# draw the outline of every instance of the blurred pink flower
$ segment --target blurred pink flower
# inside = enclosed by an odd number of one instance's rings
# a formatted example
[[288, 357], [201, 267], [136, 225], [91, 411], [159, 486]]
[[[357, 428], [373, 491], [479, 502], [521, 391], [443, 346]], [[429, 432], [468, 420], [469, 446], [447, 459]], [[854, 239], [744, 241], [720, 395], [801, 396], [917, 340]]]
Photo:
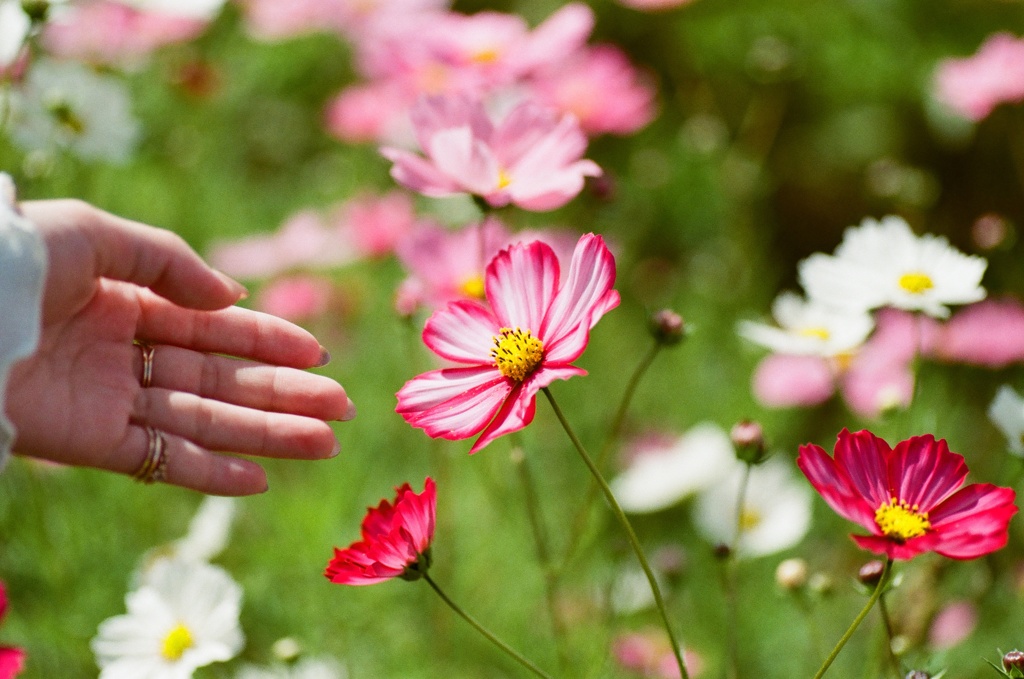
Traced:
[[230, 276], [245, 279], [268, 278], [295, 269], [338, 266], [352, 262], [358, 257], [358, 252], [353, 242], [339, 230], [330, 228], [319, 214], [312, 210], [304, 210], [290, 217], [277, 232], [250, 236], [234, 241], [221, 241], [214, 244], [209, 254], [209, 259], [214, 266]]
[[[25, 652], [20, 648], [8, 646], [0, 646], [0, 679], [12, 679], [22, 672], [25, 658]], [[8, 604], [5, 586], [0, 581], [0, 620], [4, 618]]]
[[666, 10], [688, 4], [694, 0], [617, 0], [621, 5], [642, 11], [655, 11]]
[[908, 407], [913, 394], [914, 376], [911, 368], [915, 355], [928, 356], [934, 352], [940, 325], [926, 316], [893, 309], [884, 309], [878, 312], [875, 332], [860, 350], [850, 356], [833, 359], [810, 356], [769, 355], [758, 365], [753, 378], [753, 391], [758, 400], [770, 407], [806, 407], [825, 402], [838, 388], [852, 411], [864, 417], [873, 417], [890, 407]]
[[411, 100], [404, 90], [395, 83], [388, 81], [377, 81], [372, 83], [353, 85], [345, 88], [330, 101], [325, 110], [325, 125], [328, 133], [340, 140], [349, 143], [400, 143], [413, 136], [411, 132], [403, 135], [404, 127], [408, 127], [407, 116]]
[[492, 206], [499, 207], [512, 203], [523, 209], [541, 211], [554, 209], [565, 204], [582, 190], [585, 176], [599, 176], [601, 170], [593, 161], [581, 159], [588, 141], [571, 115], [558, 116], [552, 111], [530, 102], [520, 103], [497, 124], [493, 123], [479, 101], [458, 95], [443, 97], [423, 97], [413, 109], [411, 116], [420, 147], [427, 158], [397, 148], [382, 148], [382, 154], [394, 163], [391, 172], [393, 178], [406, 187], [433, 198], [463, 193], [479, 196]]
[[958, 600], [948, 604], [941, 609], [932, 621], [928, 634], [929, 644], [936, 650], [944, 650], [958, 645], [970, 636], [976, 627], [978, 620], [978, 608], [971, 600]]
[[[648, 679], [677, 679], [681, 676], [675, 656], [664, 638], [664, 633], [654, 629], [619, 634], [612, 640], [612, 653], [619, 666]], [[690, 650], [684, 650], [683, 656], [688, 674], [693, 678], [702, 674], [704, 663], [700, 655]]]
[[294, 275], [272, 281], [259, 292], [254, 303], [256, 309], [297, 323], [312, 319], [326, 312], [329, 306], [332, 290], [330, 281], [321, 277], [309, 275]]
[[380, 196], [368, 195], [358, 197], [348, 202], [340, 208], [336, 217], [337, 227], [352, 245], [360, 256], [379, 257], [391, 254], [399, 243], [406, 239], [413, 233], [417, 220], [412, 199], [406, 194], [396, 190]]
[[208, 20], [171, 11], [145, 11], [129, 5], [107, 0], [99, 0], [95, 2], [71, 5], [46, 24], [42, 40], [47, 51], [59, 57], [108, 64], [119, 64], [140, 60], [161, 46], [192, 40], [201, 34], [208, 24]]
[[974, 121], [983, 120], [998, 104], [1024, 101], [1024, 39], [1018, 39], [1007, 32], [990, 35], [973, 56], [959, 59], [953, 58], [942, 60], [937, 67], [935, 78], [935, 97], [960, 114]]
[[561, 264], [568, 265], [578, 236], [568, 232], [546, 231], [525, 231], [512, 235], [498, 219], [491, 217], [481, 223], [454, 230], [430, 224], [423, 225], [397, 244], [396, 253], [409, 275], [400, 285], [396, 298], [396, 309], [403, 315], [411, 315], [422, 305], [434, 310], [458, 299], [484, 299], [484, 274], [487, 264], [503, 249], [514, 244], [540, 240], [552, 247]]
[[1024, 362], [1024, 306], [1015, 298], [989, 299], [967, 306], [956, 312], [948, 322], [940, 328], [935, 344], [935, 357], [941, 360], [995, 368], [1005, 367], [1011, 364]]
[[372, 30], [372, 24], [418, 16], [422, 13], [442, 9], [449, 5], [447, 0], [241, 0], [245, 10], [246, 24], [251, 34], [258, 38], [266, 40], [279, 40], [306, 33], [322, 31], [337, 32], [354, 39]]
[[583, 130], [590, 135], [609, 133], [625, 135], [635, 132], [650, 122], [655, 115], [655, 88], [641, 76], [623, 51], [613, 45], [600, 45], [590, 48], [581, 49], [566, 59], [552, 63], [550, 67], [539, 72], [531, 86], [532, 92], [541, 103], [576, 116]]

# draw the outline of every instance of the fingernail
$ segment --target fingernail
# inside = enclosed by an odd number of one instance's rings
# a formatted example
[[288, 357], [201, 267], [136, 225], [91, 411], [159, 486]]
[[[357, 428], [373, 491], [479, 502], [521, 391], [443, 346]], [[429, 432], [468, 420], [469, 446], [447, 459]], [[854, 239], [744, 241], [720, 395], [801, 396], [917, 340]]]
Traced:
[[345, 422], [350, 421], [356, 417], [357, 411], [356, 407], [353, 401], [348, 397], [346, 411], [339, 420]]
[[327, 365], [331, 360], [331, 354], [326, 348], [321, 345], [320, 348], [321, 351], [319, 360], [314, 367], [323, 367]]
[[249, 297], [249, 292], [246, 287], [226, 274], [220, 271], [215, 271], [222, 280], [233, 292], [236, 296], [236, 301], [241, 301]]
[[341, 441], [336, 440], [333, 448], [329, 458], [333, 458], [339, 455], [341, 450]]

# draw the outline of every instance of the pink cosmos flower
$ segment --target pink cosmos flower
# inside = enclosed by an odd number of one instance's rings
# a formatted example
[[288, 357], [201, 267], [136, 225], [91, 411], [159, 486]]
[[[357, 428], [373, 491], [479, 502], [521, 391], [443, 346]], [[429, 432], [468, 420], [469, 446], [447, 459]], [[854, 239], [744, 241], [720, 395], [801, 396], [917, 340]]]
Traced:
[[1002, 368], [1012, 364], [1024, 362], [1024, 305], [1012, 298], [988, 299], [962, 308], [939, 330], [934, 351], [936, 358], [946, 361], [995, 368]]
[[327, 105], [324, 113], [326, 130], [329, 134], [346, 143], [386, 142], [399, 143], [413, 137], [411, 130], [406, 132], [408, 112], [411, 100], [404, 89], [391, 81], [376, 81], [370, 83], [349, 86], [336, 95]]
[[962, 485], [968, 472], [963, 457], [950, 451], [944, 439], [936, 441], [932, 435], [912, 437], [891, 449], [885, 441], [868, 431], [851, 433], [845, 429], [838, 435], [833, 458], [817, 445], [809, 444], [800, 447], [797, 464], [829, 506], [843, 517], [867, 529], [871, 535], [852, 535], [853, 540], [861, 547], [897, 560], [906, 560], [929, 550], [953, 559], [973, 559], [1002, 548], [1008, 540], [1008, 522], [1017, 511], [1014, 490], [986, 484]]
[[619, 294], [614, 290], [615, 260], [600, 236], [588, 234], [581, 237], [574, 252], [567, 277], [561, 281], [558, 258], [551, 247], [542, 242], [515, 245], [499, 253], [487, 267], [484, 283], [489, 308], [476, 301], [457, 301], [434, 313], [427, 322], [422, 337], [429, 348], [443, 358], [463, 366], [432, 371], [412, 379], [398, 392], [397, 411], [414, 427], [424, 429], [430, 437], [458, 440], [480, 434], [469, 453], [475, 453], [499, 436], [525, 428], [534, 418], [536, 393], [553, 381], [587, 373], [571, 363], [585, 351], [591, 327], [607, 312], [619, 304]]
[[1024, 101], [1024, 39], [1019, 39], [1008, 33], [998, 33], [988, 37], [973, 56], [961, 59], [947, 59], [940, 62], [935, 75], [935, 97], [968, 119], [979, 121], [987, 117], [996, 106], [1003, 103]]
[[618, 2], [624, 6], [643, 11], [657, 11], [666, 10], [688, 4], [693, 0], [618, 0]]
[[396, 496], [393, 504], [383, 499], [376, 508], [369, 508], [361, 527], [362, 539], [343, 549], [335, 548], [333, 557], [325, 568], [325, 576], [333, 583], [347, 585], [371, 585], [397, 577], [410, 580], [416, 579], [430, 567], [430, 545], [434, 535], [436, 512], [436, 486], [434, 480], [427, 476], [423, 493], [414, 493], [407, 482], [396, 489]]
[[928, 632], [929, 645], [936, 650], [945, 650], [960, 644], [970, 636], [977, 626], [979, 615], [978, 607], [971, 601], [965, 599], [951, 602], [943, 607], [933, 619]]
[[564, 205], [582, 190], [585, 177], [601, 175], [601, 169], [592, 161], [581, 158], [588, 141], [572, 115], [557, 116], [552, 111], [531, 102], [520, 103], [497, 125], [489, 118], [481, 102], [465, 96], [423, 97], [410, 112], [419, 145], [427, 158], [395, 148], [382, 148], [382, 154], [393, 162], [392, 177], [401, 184], [424, 195], [438, 197], [467, 193], [478, 196], [496, 208], [512, 203], [527, 210], [546, 211]]
[[[621, 633], [614, 638], [612, 644], [612, 653], [620, 667], [651, 679], [676, 679], [681, 676], [675, 656], [664, 638], [664, 634], [657, 630], [644, 630], [636, 632]], [[692, 650], [684, 650], [683, 655], [688, 674], [692, 677], [700, 676], [704, 668], [703, 658]]]
[[43, 35], [43, 43], [48, 52], [59, 57], [110, 64], [118, 64], [140, 60], [161, 46], [192, 40], [204, 31], [209, 22], [198, 17], [165, 11], [146, 11], [124, 4], [107, 0], [73, 5], [47, 23]]
[[[12, 679], [20, 673], [24, 666], [25, 652], [19, 648], [7, 646], [0, 646], [0, 679]], [[8, 602], [4, 585], [0, 581], [0, 621], [6, 612]]]
[[581, 49], [567, 59], [555, 62], [537, 75], [530, 89], [540, 102], [558, 110], [575, 115], [584, 131], [591, 136], [608, 133], [623, 135], [633, 133], [646, 125], [653, 119], [655, 111], [655, 88], [641, 77], [624, 52], [612, 45], [601, 45], [586, 49]]
[[369, 257], [382, 257], [393, 253], [398, 245], [411, 235], [418, 223], [412, 199], [405, 193], [395, 190], [382, 195], [365, 195], [354, 198], [340, 208], [335, 218], [337, 226], [349, 239], [359, 254]]

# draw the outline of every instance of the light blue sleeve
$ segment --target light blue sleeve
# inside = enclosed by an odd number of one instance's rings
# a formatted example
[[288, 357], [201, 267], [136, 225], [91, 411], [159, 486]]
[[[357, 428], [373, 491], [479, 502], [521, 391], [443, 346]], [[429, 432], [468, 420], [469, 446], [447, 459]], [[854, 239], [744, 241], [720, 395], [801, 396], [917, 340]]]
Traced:
[[45, 246], [41, 235], [31, 222], [17, 211], [13, 182], [7, 174], [0, 172], [0, 471], [6, 463], [16, 432], [6, 413], [7, 383], [11, 367], [19, 360], [30, 355], [38, 346], [41, 324], [41, 308], [47, 261]]

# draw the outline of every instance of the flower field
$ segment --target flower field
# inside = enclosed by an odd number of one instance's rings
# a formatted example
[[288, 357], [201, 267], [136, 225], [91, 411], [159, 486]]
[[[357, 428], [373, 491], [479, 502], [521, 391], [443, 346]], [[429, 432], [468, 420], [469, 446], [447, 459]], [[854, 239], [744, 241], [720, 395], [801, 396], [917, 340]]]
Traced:
[[342, 451], [329, 461], [266, 460], [268, 493], [215, 499], [178, 487], [15, 455], [0, 473], [0, 679], [342, 679], [524, 677], [693, 679], [1024, 677], [1024, 571], [1024, 532], [1017, 511], [1024, 470], [1024, 4], [1017, 0], [946, 3], [858, 0], [813, 5], [797, 0], [525, 2], [417, 0], [0, 0], [0, 170], [12, 175], [21, 201], [74, 196], [120, 216], [172, 230], [251, 293], [239, 304], [295, 322], [314, 334], [332, 359], [313, 371], [339, 381], [359, 410], [353, 421], [332, 423]]

